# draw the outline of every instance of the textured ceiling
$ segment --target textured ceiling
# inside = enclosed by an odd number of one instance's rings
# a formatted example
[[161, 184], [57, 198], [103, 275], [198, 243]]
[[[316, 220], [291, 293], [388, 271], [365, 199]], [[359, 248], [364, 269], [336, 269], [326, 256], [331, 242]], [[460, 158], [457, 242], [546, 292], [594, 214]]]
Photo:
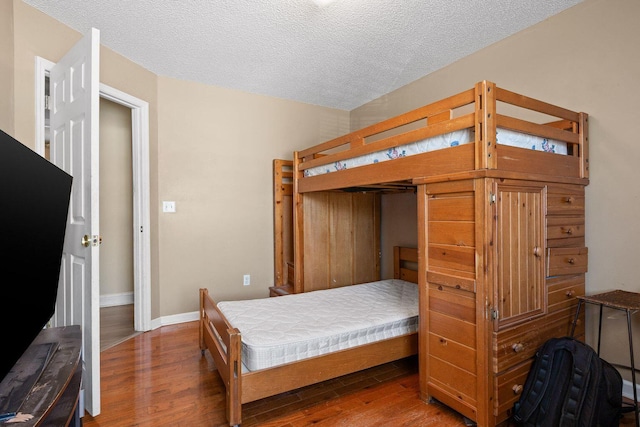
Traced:
[[310, 0], [25, 0], [29, 4], [84, 34], [92, 27], [100, 29], [101, 43], [158, 75], [193, 81], [345, 110], [351, 110], [564, 10], [583, 0], [338, 0], [322, 7]]

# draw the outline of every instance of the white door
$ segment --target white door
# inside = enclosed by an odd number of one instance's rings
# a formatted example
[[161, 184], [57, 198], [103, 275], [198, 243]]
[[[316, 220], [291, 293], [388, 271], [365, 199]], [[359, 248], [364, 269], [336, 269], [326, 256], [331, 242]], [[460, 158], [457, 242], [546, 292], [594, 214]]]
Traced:
[[100, 348], [99, 289], [99, 236], [98, 175], [99, 103], [99, 30], [91, 29], [88, 34], [71, 49], [52, 69], [50, 74], [51, 116], [51, 161], [73, 176], [73, 182], [56, 308], [52, 326], [80, 325], [82, 329], [83, 381], [81, 400], [84, 399], [84, 408], [93, 416], [100, 414]]

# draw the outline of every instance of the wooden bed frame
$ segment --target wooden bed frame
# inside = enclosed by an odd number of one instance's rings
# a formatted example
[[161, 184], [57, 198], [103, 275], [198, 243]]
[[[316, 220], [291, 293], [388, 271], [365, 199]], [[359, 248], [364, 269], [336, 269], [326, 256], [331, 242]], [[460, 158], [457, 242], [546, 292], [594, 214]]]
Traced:
[[[499, 88], [492, 82], [482, 81], [465, 91], [317, 145], [293, 153], [294, 292], [302, 292], [312, 287], [330, 287], [344, 272], [359, 270], [349, 263], [380, 250], [369, 243], [350, 252], [341, 240], [352, 231], [338, 233], [331, 228], [333, 217], [347, 223], [354, 203], [325, 203], [320, 196], [339, 194], [381, 194], [408, 190], [416, 195], [417, 217], [418, 278], [420, 297], [419, 355], [421, 399], [438, 399], [483, 427], [498, 425], [508, 420], [536, 350], [548, 338], [569, 334], [579, 295], [584, 295], [588, 251], [585, 245], [585, 188], [589, 183], [588, 115]], [[304, 172], [319, 165], [331, 170], [336, 162], [393, 149], [415, 141], [464, 129], [473, 129], [474, 138], [470, 143], [307, 177]], [[497, 128], [567, 143], [567, 156], [497, 143]], [[579, 334], [584, 334], [584, 322], [581, 318]]]
[[[242, 419], [241, 414], [242, 404], [288, 391], [417, 354], [418, 342], [417, 333], [409, 334], [291, 363], [257, 371], [242, 373], [241, 348], [241, 331], [231, 325], [217, 307], [216, 303], [211, 297], [207, 289], [203, 288], [200, 292], [200, 347], [202, 351], [209, 350], [217, 370], [226, 387], [226, 405], [227, 417], [230, 425], [239, 425]], [[417, 249], [394, 247], [394, 277], [417, 283], [417, 273], [414, 269], [417, 262]]]
[[[451, 179], [460, 179], [461, 175], [472, 172], [497, 170], [514, 174], [523, 173], [541, 176], [565, 177], [566, 182], [577, 182], [588, 177], [588, 154], [587, 115], [569, 110], [497, 87], [494, 83], [484, 81], [476, 84], [474, 88], [315, 146], [294, 153], [294, 197], [302, 193], [358, 187], [390, 189], [415, 184], [416, 179], [426, 180], [435, 176], [441, 182], [446, 174]], [[304, 171], [309, 168], [397, 147], [401, 145], [466, 128], [475, 128], [475, 142], [364, 166], [304, 178]], [[567, 142], [570, 155], [561, 155], [496, 144], [496, 129], [499, 127], [537, 136]], [[532, 121], [539, 113], [552, 121], [543, 124]]]

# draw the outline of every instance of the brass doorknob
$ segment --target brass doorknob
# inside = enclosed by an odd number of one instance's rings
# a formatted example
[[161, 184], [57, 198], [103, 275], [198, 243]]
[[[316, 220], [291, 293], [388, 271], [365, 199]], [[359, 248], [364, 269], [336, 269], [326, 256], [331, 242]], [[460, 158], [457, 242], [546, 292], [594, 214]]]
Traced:
[[96, 246], [100, 245], [102, 242], [102, 237], [97, 235], [92, 236], [86, 235], [85, 234], [82, 238], [81, 242], [82, 246], [87, 247], [91, 245]]

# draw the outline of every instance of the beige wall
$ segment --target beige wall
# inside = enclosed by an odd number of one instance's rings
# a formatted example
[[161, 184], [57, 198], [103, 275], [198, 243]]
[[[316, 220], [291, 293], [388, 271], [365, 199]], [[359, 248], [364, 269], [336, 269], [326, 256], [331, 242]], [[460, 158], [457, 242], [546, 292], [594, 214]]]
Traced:
[[13, 136], [14, 132], [13, 104], [14, 98], [13, 84], [14, 74], [13, 66], [14, 62], [13, 11], [13, 3], [5, 0], [0, 3], [0, 129]]
[[385, 279], [392, 278], [394, 273], [393, 256], [393, 246], [417, 247], [417, 198], [414, 192], [407, 193], [385, 194], [381, 196], [381, 241], [380, 245], [381, 255], [381, 278]]
[[[640, 129], [640, 57], [639, 53], [640, 33], [640, 2], [636, 0], [586, 0], [581, 3], [543, 22], [480, 51], [351, 112], [353, 129], [360, 127], [472, 87], [478, 81], [488, 79], [502, 87], [574, 110], [587, 112], [590, 116], [590, 183], [587, 188], [586, 229], [589, 252], [589, 271], [587, 275], [587, 294], [618, 288], [640, 292], [640, 192], [637, 187], [640, 182], [640, 145], [637, 140]], [[625, 316], [614, 311], [614, 316], [604, 321], [603, 355], [611, 361], [628, 365], [629, 359]], [[640, 319], [637, 315], [634, 319], [636, 354], [640, 351]], [[593, 344], [597, 327], [591, 322], [588, 328], [588, 339]]]
[[100, 233], [103, 239], [100, 249], [100, 296], [130, 294], [133, 299], [134, 285], [133, 242], [133, 193], [132, 170], [132, 130], [131, 109], [102, 98], [100, 104]]
[[[294, 149], [311, 145], [348, 131], [348, 112], [340, 111], [226, 89], [166, 78], [159, 78], [159, 152], [158, 167], [162, 177], [158, 191], [162, 200], [176, 201], [176, 213], [160, 213], [160, 241], [161, 313], [179, 313], [196, 309], [198, 289], [206, 286], [217, 299], [242, 299], [268, 296], [268, 287], [273, 285], [273, 223], [272, 158], [291, 159]], [[243, 274], [251, 274], [251, 286], [243, 286]]]

